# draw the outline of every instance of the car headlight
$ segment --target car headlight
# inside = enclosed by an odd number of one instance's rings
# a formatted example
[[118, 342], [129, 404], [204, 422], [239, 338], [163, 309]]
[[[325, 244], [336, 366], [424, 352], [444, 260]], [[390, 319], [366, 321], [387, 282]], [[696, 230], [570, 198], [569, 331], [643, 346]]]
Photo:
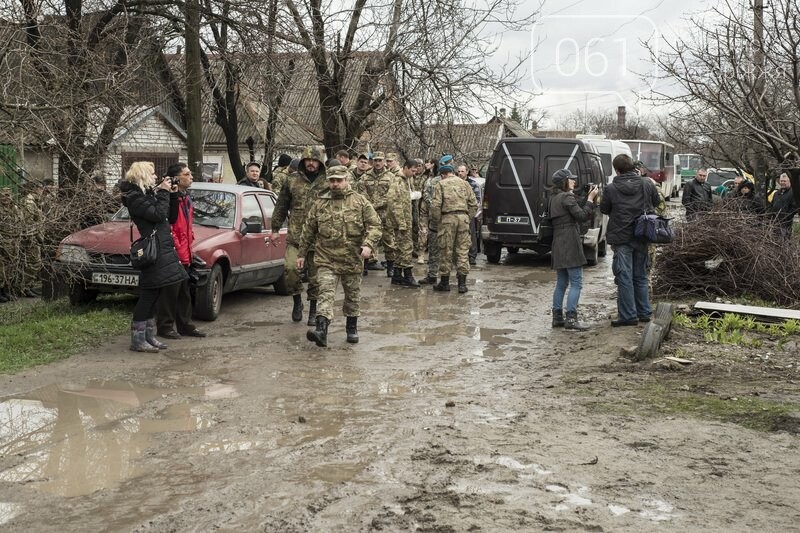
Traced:
[[83, 247], [75, 245], [61, 245], [58, 250], [56, 257], [57, 260], [68, 263], [89, 263], [90, 259], [89, 255]]

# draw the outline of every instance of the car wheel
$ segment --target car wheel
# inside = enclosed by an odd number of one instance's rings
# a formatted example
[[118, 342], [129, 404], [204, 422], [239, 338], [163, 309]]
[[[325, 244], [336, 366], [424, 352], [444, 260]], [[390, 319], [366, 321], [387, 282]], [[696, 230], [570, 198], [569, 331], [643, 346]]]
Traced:
[[89, 303], [95, 301], [98, 295], [98, 291], [87, 289], [82, 283], [78, 282], [70, 285], [69, 290], [69, 300], [71, 305], [75, 306]]
[[488, 262], [496, 264], [500, 262], [502, 247], [498, 243], [488, 242], [484, 242], [484, 248], [486, 257]]
[[286, 275], [284, 271], [280, 277], [273, 285], [276, 294], [282, 296], [286, 296], [290, 294], [290, 291], [286, 279]]
[[222, 270], [219, 264], [215, 264], [211, 270], [208, 277], [208, 282], [197, 291], [194, 313], [196, 317], [203, 320], [212, 321], [218, 317], [221, 308], [221, 304], [224, 282]]
[[507, 247], [507, 251], [511, 254], [517, 254], [519, 251], [519, 247]]
[[593, 246], [589, 247], [584, 247], [584, 252], [587, 262], [588, 266], [593, 266], [597, 265], [598, 261], [599, 247], [599, 242]]

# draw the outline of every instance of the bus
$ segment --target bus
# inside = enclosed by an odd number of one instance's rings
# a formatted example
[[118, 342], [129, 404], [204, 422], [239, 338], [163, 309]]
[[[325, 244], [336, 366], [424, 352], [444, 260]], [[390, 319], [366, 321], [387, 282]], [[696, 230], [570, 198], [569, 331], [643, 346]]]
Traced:
[[680, 176], [676, 176], [673, 155], [675, 146], [661, 141], [645, 140], [623, 140], [631, 149], [633, 159], [644, 162], [648, 175], [658, 183], [665, 198], [677, 197], [681, 185]]
[[674, 164], [675, 164], [676, 174], [680, 175], [682, 184], [685, 184], [695, 178], [697, 170], [703, 167], [703, 160], [701, 155], [697, 154], [676, 154]]

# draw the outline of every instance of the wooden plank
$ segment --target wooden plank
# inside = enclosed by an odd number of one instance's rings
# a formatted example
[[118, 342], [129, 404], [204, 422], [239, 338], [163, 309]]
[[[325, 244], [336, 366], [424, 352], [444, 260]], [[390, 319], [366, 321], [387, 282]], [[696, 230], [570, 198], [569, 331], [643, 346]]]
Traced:
[[789, 319], [800, 320], [800, 310], [776, 308], [761, 307], [733, 304], [725, 304], [713, 302], [701, 302], [694, 304], [694, 309], [706, 312], [730, 313], [784, 320]]

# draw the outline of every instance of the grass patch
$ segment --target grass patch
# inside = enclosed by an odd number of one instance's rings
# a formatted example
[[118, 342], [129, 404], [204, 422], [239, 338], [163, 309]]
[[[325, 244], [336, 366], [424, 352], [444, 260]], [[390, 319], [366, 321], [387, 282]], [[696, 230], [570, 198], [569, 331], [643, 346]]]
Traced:
[[30, 367], [64, 359], [84, 349], [101, 344], [109, 336], [121, 334], [129, 329], [133, 299], [111, 299], [79, 307], [73, 307], [64, 299], [50, 302], [25, 300], [3, 304], [0, 308], [0, 373], [11, 373]]
[[735, 397], [723, 398], [690, 391], [669, 389], [662, 384], [653, 384], [641, 388], [638, 392], [641, 399], [645, 400], [653, 409], [663, 414], [688, 416], [734, 423], [758, 431], [773, 431], [786, 428], [786, 420], [791, 418], [792, 413], [800, 412], [800, 404], [774, 401], [756, 397]]

